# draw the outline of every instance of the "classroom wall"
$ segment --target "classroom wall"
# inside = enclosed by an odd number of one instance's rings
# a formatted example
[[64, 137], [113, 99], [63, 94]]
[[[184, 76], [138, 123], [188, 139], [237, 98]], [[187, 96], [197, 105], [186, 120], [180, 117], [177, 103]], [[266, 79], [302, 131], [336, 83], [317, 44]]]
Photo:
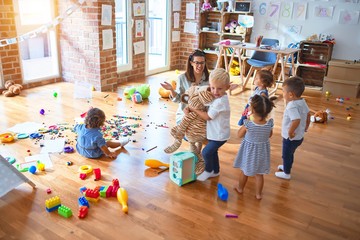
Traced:
[[[354, 0], [302, 1], [297, 1], [279, 0], [275, 1], [263, 0], [253, 0], [252, 5], [255, 22], [251, 38], [253, 42], [256, 36], [261, 35], [265, 37], [276, 38], [280, 40], [282, 47], [287, 46], [291, 43], [297, 42], [305, 39], [314, 34], [326, 33], [331, 35], [337, 41], [334, 46], [332, 58], [348, 60], [360, 60], [360, 21], [358, 18], [355, 24], [343, 24], [339, 23], [340, 13], [344, 10], [359, 16], [360, 8], [360, 0]], [[295, 7], [297, 3], [307, 3], [307, 8], [305, 19], [296, 19], [295, 14]], [[333, 12], [332, 17], [320, 17], [315, 15], [318, 5], [325, 9], [333, 6]], [[283, 11], [286, 3], [293, 3], [292, 17], [284, 17]], [[271, 17], [270, 14], [274, 12], [276, 6], [270, 7], [271, 2], [275, 2], [280, 3], [279, 14], [277, 19], [275, 12]], [[301, 26], [301, 30], [298, 34], [297, 32]], [[350, 21], [349, 16], [345, 20]], [[353, 15], [352, 19], [355, 19]]]

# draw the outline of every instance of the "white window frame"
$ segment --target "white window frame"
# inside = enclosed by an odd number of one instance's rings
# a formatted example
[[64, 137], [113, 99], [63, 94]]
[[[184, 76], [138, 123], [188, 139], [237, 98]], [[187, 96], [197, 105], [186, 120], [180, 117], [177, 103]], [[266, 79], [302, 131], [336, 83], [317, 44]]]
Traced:
[[[117, 72], [119, 73], [127, 71], [132, 70], [133, 65], [132, 60], [133, 62], [132, 40], [132, 27], [133, 23], [132, 16], [132, 7], [131, 1], [125, 0], [122, 1], [126, 1], [127, 7], [127, 25], [126, 23], [127, 28], [127, 32], [126, 36], [127, 40], [127, 44], [126, 47], [128, 51], [128, 63], [126, 64], [121, 64], [117, 63]], [[120, 1], [122, 0], [116, 0], [115, 3], [115, 4]], [[118, 39], [116, 34], [116, 43]]]

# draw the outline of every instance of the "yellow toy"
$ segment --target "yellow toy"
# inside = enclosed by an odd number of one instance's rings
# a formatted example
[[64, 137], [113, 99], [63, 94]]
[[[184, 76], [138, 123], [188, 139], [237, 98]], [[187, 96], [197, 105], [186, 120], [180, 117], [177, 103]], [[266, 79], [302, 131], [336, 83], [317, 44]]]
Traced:
[[[170, 91], [165, 89], [162, 87], [160, 87], [158, 93], [159, 91], [159, 95], [163, 98], [169, 98], [170, 94]], [[173, 89], [176, 89], [176, 82], [175, 80], [171, 80], [169, 83], [172, 85]]]
[[163, 166], [164, 167], [169, 168], [169, 164], [167, 164], [155, 159], [148, 159], [146, 160], [145, 161], [145, 165], [151, 168], [158, 168]]
[[119, 188], [117, 191], [117, 199], [122, 206], [122, 210], [124, 213], [128, 213], [128, 206], [127, 204], [128, 200], [128, 196], [127, 191], [123, 188]]
[[238, 76], [240, 73], [240, 71], [239, 62], [235, 60], [233, 60], [231, 65], [230, 68], [230, 75], [234, 76]]
[[8, 143], [14, 141], [14, 135], [11, 133], [2, 133], [4, 134], [0, 134], [0, 139], [2, 143]]
[[81, 166], [80, 166], [78, 171], [79, 173], [88, 174], [92, 172], [93, 170], [92, 166], [88, 165], [83, 165]]

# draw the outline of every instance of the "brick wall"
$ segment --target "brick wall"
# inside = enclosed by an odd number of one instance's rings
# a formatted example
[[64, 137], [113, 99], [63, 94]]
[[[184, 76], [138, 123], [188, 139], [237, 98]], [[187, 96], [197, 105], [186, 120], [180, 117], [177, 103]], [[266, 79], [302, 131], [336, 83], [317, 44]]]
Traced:
[[[20, 84], [22, 83], [22, 78], [20, 64], [20, 58], [18, 52], [18, 44], [12, 44], [0, 48], [0, 60], [1, 66], [3, 73], [3, 78], [4, 82], [8, 80], [12, 80]], [[0, 39], [12, 38], [17, 36], [14, 15], [14, 10], [12, 5], [12, 1], [8, 0], [0, 0]]]
[[[63, 80], [68, 82], [85, 81], [94, 86], [97, 91], [115, 91], [119, 83], [130, 81], [135, 81], [144, 77], [145, 73], [145, 54], [133, 55], [133, 70], [117, 73], [116, 60], [116, 49], [102, 50], [102, 29], [113, 29], [114, 46], [115, 48], [115, 29], [114, 0], [88, 0], [82, 8], [78, 9], [61, 23], [58, 28], [60, 46], [61, 70]], [[170, 66], [172, 70], [177, 69], [181, 70], [185, 69], [187, 57], [192, 51], [198, 47], [198, 35], [183, 33], [186, 11], [186, 3], [196, 3], [196, 22], [199, 18], [199, 9], [202, 3], [202, 0], [183, 0], [180, 15], [180, 29], [173, 29], [173, 14], [171, 14], [171, 22], [172, 30], [180, 30], [180, 42], [171, 43]], [[0, 62], [3, 68], [4, 80], [14, 80], [18, 83], [22, 83], [19, 52], [17, 43], [8, 46], [0, 48]], [[13, 7], [11, 0], [0, 0], [0, 39], [7, 38], [16, 37], [16, 32]], [[101, 26], [101, 8], [102, 4], [112, 5], [113, 13], [112, 26]], [[58, 14], [61, 14], [77, 0], [62, 0], [58, 2]], [[31, 87], [59, 81], [62, 79], [50, 79], [43, 81], [29, 84], [24, 87]], [[142, 19], [145, 20], [144, 16], [134, 17], [134, 20]], [[145, 2], [145, 0], [132, 0], [132, 2]], [[133, 28], [133, 42], [135, 39], [135, 28]], [[145, 38], [136, 38], [136, 41], [140, 41], [145, 40]]]

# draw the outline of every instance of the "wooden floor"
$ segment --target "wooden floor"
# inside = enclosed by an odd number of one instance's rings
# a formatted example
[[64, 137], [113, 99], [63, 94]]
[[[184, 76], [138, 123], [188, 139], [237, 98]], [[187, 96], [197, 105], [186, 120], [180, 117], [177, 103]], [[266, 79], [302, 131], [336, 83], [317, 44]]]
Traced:
[[[125, 86], [120, 86], [117, 93], [93, 92], [90, 100], [74, 98], [74, 85], [70, 83], [61, 83], [25, 90], [18, 97], [6, 98], [0, 95], [1, 132], [19, 123], [30, 121], [41, 123], [45, 126], [68, 123], [72, 127], [75, 118], [92, 106], [102, 108], [109, 119], [115, 114], [123, 116], [141, 117], [142, 121], [128, 120], [128, 124], [141, 123], [130, 143], [122, 150], [116, 160], [103, 159], [97, 160], [86, 159], [78, 154], [50, 154], [54, 167], [43, 173], [34, 174], [24, 173], [38, 186], [34, 191], [28, 184], [23, 184], [0, 198], [0, 239], [210, 239], [360, 239], [360, 142], [359, 99], [350, 99], [341, 104], [335, 101], [335, 95], [328, 100], [317, 90], [306, 89], [304, 96], [310, 108], [317, 110], [330, 108], [333, 118], [327, 125], [312, 123], [303, 143], [297, 152], [290, 182], [274, 177], [277, 165], [281, 163], [281, 123], [284, 106], [280, 89], [277, 93], [279, 97], [272, 115], [275, 121], [274, 134], [271, 140], [271, 173], [265, 176], [264, 196], [261, 201], [256, 200], [254, 179], [250, 178], [244, 194], [239, 196], [232, 187], [238, 180], [239, 170], [232, 167], [234, 158], [239, 148], [240, 140], [236, 138], [237, 122], [251, 91], [231, 96], [231, 138], [220, 150], [221, 173], [219, 177], [203, 182], [195, 182], [179, 187], [170, 180], [168, 172], [158, 174], [144, 165], [144, 160], [152, 158], [168, 163], [170, 156], [162, 151], [172, 140], [168, 128], [156, 126], [162, 124], [172, 127], [175, 123], [176, 104], [160, 98], [157, 93], [159, 82], [177, 77], [171, 72], [150, 77], [143, 81], [151, 84], [151, 97], [142, 104], [135, 104], [128, 100], [117, 101]], [[77, 218], [79, 190], [82, 185], [92, 189], [97, 185], [110, 185], [113, 178], [118, 178], [121, 186], [127, 190], [129, 198], [129, 214], [124, 214], [116, 198], [102, 199], [90, 207], [88, 216], [82, 220]], [[0, 153], [13, 155], [20, 163], [29, 153], [38, 154], [40, 149], [39, 143], [29, 138], [9, 144], [1, 144]], [[71, 208], [75, 216], [67, 220], [56, 213], [45, 212], [45, 199], [59, 195], [63, 204]], [[91, 176], [82, 181], [77, 172], [79, 166], [86, 164], [101, 168], [102, 180], [95, 182]], [[217, 183], [221, 183], [229, 190], [229, 199], [225, 202], [217, 198]], [[63, 130], [63, 134], [74, 146], [74, 134], [69, 130]], [[236, 214], [239, 218], [225, 218], [226, 213]], [[188, 143], [182, 143], [181, 151], [188, 150]], [[38, 114], [40, 109], [45, 109], [45, 115]], [[52, 188], [52, 194], [45, 193], [47, 188]], [[67, 166], [66, 161], [72, 161], [75, 165]], [[53, 97], [54, 92], [58, 92], [58, 98]], [[347, 121], [348, 113], [353, 117]], [[145, 151], [156, 146], [153, 151]]]

